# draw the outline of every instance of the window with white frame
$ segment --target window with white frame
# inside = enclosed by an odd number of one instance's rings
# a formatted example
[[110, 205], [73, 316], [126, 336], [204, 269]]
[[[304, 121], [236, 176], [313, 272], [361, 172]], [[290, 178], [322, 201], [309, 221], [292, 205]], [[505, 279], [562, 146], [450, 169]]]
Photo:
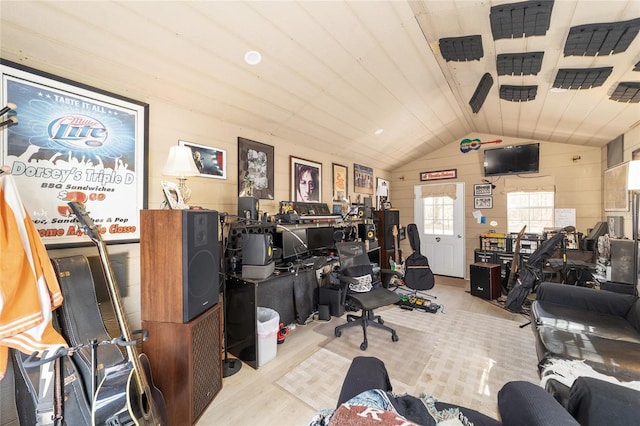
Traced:
[[423, 198], [424, 234], [433, 235], [453, 235], [454, 231], [454, 200], [447, 196], [431, 196]]
[[554, 223], [554, 198], [555, 193], [552, 191], [535, 191], [531, 192], [509, 192], [507, 195], [507, 211], [508, 233], [518, 233], [525, 224], [527, 233], [542, 233], [544, 228], [553, 227]]

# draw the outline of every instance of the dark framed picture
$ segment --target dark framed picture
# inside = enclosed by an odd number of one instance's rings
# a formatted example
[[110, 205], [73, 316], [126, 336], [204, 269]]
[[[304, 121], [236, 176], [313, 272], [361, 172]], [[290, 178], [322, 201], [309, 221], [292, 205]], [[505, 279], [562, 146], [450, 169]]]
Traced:
[[333, 201], [342, 201], [347, 200], [348, 194], [348, 167], [336, 163], [332, 163], [333, 181]]
[[[239, 195], [254, 196], [260, 199], [274, 200], [274, 147], [269, 145], [244, 138], [238, 136], [238, 189]], [[250, 186], [250, 195], [247, 191]]]
[[483, 196], [492, 195], [492, 185], [489, 183], [485, 184], [474, 184], [474, 196]]
[[47, 247], [86, 245], [91, 243], [77, 228], [73, 213], [67, 203], [71, 201], [83, 202], [92, 219], [100, 229], [103, 241], [108, 244], [139, 241], [140, 220], [139, 211], [147, 207], [147, 189], [148, 104], [140, 102], [4, 60], [0, 60], [0, 76], [1, 80], [0, 103], [5, 106], [8, 102], [16, 104], [16, 110], [11, 112], [19, 122], [0, 133], [1, 140], [0, 163], [8, 166], [19, 190], [22, 201]]
[[493, 207], [492, 204], [492, 197], [490, 196], [483, 196], [481, 197], [474, 197], [474, 207], [477, 209], [490, 209]]
[[354, 187], [356, 193], [368, 194], [373, 195], [374, 192], [373, 187], [373, 169], [369, 167], [357, 164], [354, 164]]
[[322, 180], [322, 164], [292, 156], [290, 157], [291, 167], [291, 199], [295, 202], [321, 202], [321, 198], [322, 190], [321, 186]]
[[193, 159], [199, 172], [199, 176], [220, 179], [227, 179], [227, 154], [225, 150], [180, 140], [178, 144], [189, 147], [191, 150]]

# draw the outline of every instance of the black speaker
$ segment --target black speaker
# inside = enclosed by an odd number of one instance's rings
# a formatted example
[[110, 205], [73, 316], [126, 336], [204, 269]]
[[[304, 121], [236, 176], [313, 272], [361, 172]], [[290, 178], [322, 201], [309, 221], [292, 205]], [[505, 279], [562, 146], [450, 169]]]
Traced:
[[358, 224], [358, 234], [361, 240], [363, 241], [367, 240], [371, 241], [375, 240], [376, 237], [375, 226], [374, 224]]
[[183, 294], [183, 301], [184, 309], [183, 322], [188, 322], [218, 302], [219, 292], [218, 216], [217, 211], [183, 211], [184, 219], [187, 223], [186, 229], [183, 225], [183, 255], [186, 260], [182, 262], [184, 279]]
[[474, 296], [482, 298], [486, 300], [491, 300], [499, 298], [501, 294], [501, 266], [497, 264], [493, 264], [484, 262], [479, 262], [470, 265], [470, 293]]
[[219, 295], [219, 273], [218, 212], [211, 210], [142, 210], [140, 244], [141, 256], [141, 306], [142, 320], [178, 323], [186, 323], [218, 303]]
[[242, 238], [242, 265], [268, 265], [273, 259], [273, 236], [268, 233], [263, 234], [245, 234]]
[[238, 216], [242, 218], [254, 220], [258, 219], [259, 202], [258, 198], [252, 197], [238, 197]]

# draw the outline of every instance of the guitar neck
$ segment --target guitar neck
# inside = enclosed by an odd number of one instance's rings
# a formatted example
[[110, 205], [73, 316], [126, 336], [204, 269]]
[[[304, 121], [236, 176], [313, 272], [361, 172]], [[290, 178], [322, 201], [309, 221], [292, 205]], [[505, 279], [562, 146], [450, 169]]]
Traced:
[[[98, 247], [99, 255], [105, 276], [115, 313], [122, 337], [125, 342], [130, 342], [134, 340], [130, 330], [127, 322], [120, 292], [110, 263], [108, 259], [108, 254], [106, 248], [106, 244], [101, 239], [98, 241], [94, 241]], [[135, 344], [130, 344], [125, 346], [128, 356], [134, 367], [135, 375], [138, 388], [140, 393], [143, 394], [148, 387], [145, 374], [140, 374], [142, 368]]]

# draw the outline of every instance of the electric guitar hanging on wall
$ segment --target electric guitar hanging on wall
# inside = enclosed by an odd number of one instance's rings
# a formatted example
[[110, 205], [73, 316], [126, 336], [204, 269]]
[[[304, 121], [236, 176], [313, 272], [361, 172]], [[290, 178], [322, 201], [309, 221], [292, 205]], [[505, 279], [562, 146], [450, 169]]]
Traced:
[[163, 426], [167, 424], [167, 416], [165, 403], [162, 393], [153, 384], [149, 361], [145, 354], [138, 355], [135, 343], [127, 323], [118, 287], [109, 261], [105, 243], [102, 239], [99, 230], [87, 213], [83, 204], [75, 201], [68, 203], [85, 232], [98, 247], [99, 255], [110, 295], [127, 353], [128, 360], [121, 368], [110, 373], [103, 379], [93, 397], [92, 412], [92, 425], [123, 425], [127, 424]]
[[495, 143], [501, 143], [503, 140], [499, 139], [491, 141], [482, 142], [477, 138], [475, 139], [463, 139], [460, 143], [460, 150], [462, 153], [466, 153], [472, 150], [478, 150], [481, 145]]
[[392, 234], [394, 238], [394, 258], [392, 259], [390, 258], [389, 264], [395, 266], [391, 269], [402, 272], [403, 274], [404, 266], [400, 257], [399, 252], [398, 230], [397, 225], [393, 225], [392, 230]]

